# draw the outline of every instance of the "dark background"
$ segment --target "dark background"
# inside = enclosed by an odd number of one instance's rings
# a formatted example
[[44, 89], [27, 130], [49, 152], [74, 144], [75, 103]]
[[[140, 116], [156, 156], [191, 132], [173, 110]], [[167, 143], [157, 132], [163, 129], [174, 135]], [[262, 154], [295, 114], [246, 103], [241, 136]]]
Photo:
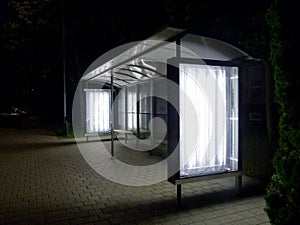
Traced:
[[167, 26], [185, 29], [189, 32], [222, 40], [230, 43], [242, 49], [254, 57], [267, 59], [269, 50], [267, 42], [268, 36], [264, 18], [267, 10], [271, 4], [270, 0], [261, 1], [255, 0], [248, 1], [234, 0], [187, 0], [183, 1], [175, 0], [154, 0], [150, 1], [94, 0], [82, 1], [60, 0], [33, 0], [29, 1], [6, 0], [1, 2], [1, 32], [1, 89], [0, 98], [1, 106], [12, 105], [30, 108], [35, 115], [42, 115], [58, 121], [63, 120], [63, 32], [62, 25], [64, 20], [65, 58], [66, 62], [67, 113], [70, 121], [73, 95], [79, 79], [90, 64], [97, 58], [109, 50], [122, 44], [147, 38]]

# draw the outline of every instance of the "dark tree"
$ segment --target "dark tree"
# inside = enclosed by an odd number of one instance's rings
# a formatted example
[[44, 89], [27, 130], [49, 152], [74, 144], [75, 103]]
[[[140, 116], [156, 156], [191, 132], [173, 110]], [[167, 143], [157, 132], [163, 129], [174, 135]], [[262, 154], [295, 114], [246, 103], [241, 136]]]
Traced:
[[[30, 107], [34, 110], [47, 111], [49, 105], [53, 107], [51, 103], [51, 99], [46, 96], [56, 96], [60, 88], [56, 83], [58, 81], [56, 75], [59, 69], [58, 59], [61, 52], [59, 43], [60, 39], [59, 34], [60, 30], [57, 25], [59, 21], [57, 20], [58, 16], [54, 3], [48, 0], [43, 0], [21, 1], [10, 0], [6, 7], [8, 10], [7, 17], [2, 27], [3, 32], [2, 39], [2, 46], [7, 64], [6, 71], [7, 78], [3, 88], [2, 98], [9, 104], [22, 104]], [[10, 95], [4, 95], [4, 93], [10, 93]]]
[[300, 110], [299, 89], [300, 79], [298, 71], [298, 62], [297, 55], [300, 49], [299, 40], [300, 36], [298, 30], [300, 26], [300, 18], [294, 4], [288, 1], [276, 0], [269, 10], [266, 16], [270, 30], [270, 58], [274, 72], [275, 80], [275, 89], [276, 99], [280, 106], [280, 119], [278, 128], [279, 132], [279, 143], [273, 159], [273, 164], [275, 171], [267, 190], [265, 198], [267, 204], [266, 211], [267, 212], [272, 224], [298, 224], [300, 219], [300, 115]]

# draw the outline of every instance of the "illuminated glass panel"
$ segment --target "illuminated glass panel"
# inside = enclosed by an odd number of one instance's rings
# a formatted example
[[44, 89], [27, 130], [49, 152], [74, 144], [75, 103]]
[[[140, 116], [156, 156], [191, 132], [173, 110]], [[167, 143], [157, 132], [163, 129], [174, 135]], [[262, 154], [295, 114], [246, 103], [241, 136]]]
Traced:
[[[205, 175], [233, 171], [238, 170], [238, 67], [198, 65], [194, 64], [180, 64], [180, 75], [179, 82], [181, 91], [179, 103], [180, 105], [180, 158], [182, 167], [179, 175], [182, 177]], [[197, 119], [190, 115], [193, 111], [197, 114]]]
[[106, 132], [110, 131], [110, 91], [108, 90], [96, 89], [86, 89], [86, 132], [89, 133], [99, 133]]
[[[153, 117], [157, 117], [163, 121], [163, 123], [167, 124], [167, 87], [167, 79], [157, 79], [153, 81], [153, 95], [158, 97], [154, 97], [152, 101], [153, 103], [153, 108], [152, 106], [153, 112]], [[167, 134], [162, 132], [164, 131], [158, 128], [155, 123], [152, 125], [154, 130], [153, 134], [154, 140], [161, 140], [159, 139], [164, 136], [165, 142], [167, 138]], [[168, 146], [162, 146], [165, 148]]]
[[119, 93], [116, 99], [117, 103], [117, 107], [118, 108], [114, 109], [114, 113], [118, 115], [117, 120], [113, 121], [115, 122], [114, 127], [116, 129], [123, 130], [127, 130], [127, 126], [126, 121], [127, 117], [126, 108], [126, 87], [124, 90]]
[[150, 131], [149, 124], [150, 120], [152, 116], [152, 100], [150, 96], [150, 92], [152, 88], [152, 86], [150, 82], [144, 82], [139, 85], [139, 105], [140, 109], [139, 124], [140, 127], [139, 128], [144, 131]]
[[127, 104], [128, 126], [128, 130], [132, 131], [136, 131], [137, 129], [137, 86], [135, 85], [131, 86], [128, 86], [127, 89]]

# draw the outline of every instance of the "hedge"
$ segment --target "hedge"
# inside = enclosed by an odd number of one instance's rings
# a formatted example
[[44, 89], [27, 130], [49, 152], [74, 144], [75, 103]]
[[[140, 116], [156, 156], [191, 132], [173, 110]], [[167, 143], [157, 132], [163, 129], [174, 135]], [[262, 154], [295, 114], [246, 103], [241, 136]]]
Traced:
[[300, 35], [296, 33], [300, 26], [298, 15], [295, 5], [291, 1], [275, 0], [273, 4], [269, 9], [266, 15], [266, 21], [269, 28], [270, 61], [273, 68], [275, 88], [275, 98], [280, 107], [280, 118], [278, 126], [279, 138], [276, 150], [273, 159], [274, 173], [266, 190], [265, 199], [267, 205], [265, 209], [272, 224], [299, 224], [300, 218], [300, 119], [299, 100], [300, 84], [298, 64], [300, 63], [297, 56], [300, 53], [299, 48]]

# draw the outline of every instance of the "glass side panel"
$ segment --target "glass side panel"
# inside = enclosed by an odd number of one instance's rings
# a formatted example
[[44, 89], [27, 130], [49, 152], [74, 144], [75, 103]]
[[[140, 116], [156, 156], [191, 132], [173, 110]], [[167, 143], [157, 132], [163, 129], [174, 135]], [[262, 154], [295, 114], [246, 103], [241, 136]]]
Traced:
[[137, 92], [135, 84], [134, 86], [131, 86], [127, 87], [127, 112], [128, 126], [128, 130], [132, 131], [137, 130]]
[[[161, 120], [162, 123], [167, 124], [167, 79], [161, 78], [153, 80], [152, 91], [154, 97], [152, 99], [152, 110], [153, 114], [152, 118]], [[160, 129], [160, 125], [159, 127], [157, 123], [152, 123], [152, 131], [153, 139], [155, 143], [161, 143], [159, 147], [160, 149], [163, 153], [163, 155], [167, 155], [167, 130]], [[163, 137], [163, 141], [161, 140]]]
[[[152, 97], [151, 99], [150, 94], [152, 87], [152, 85], [150, 81], [146, 82], [139, 84], [139, 100], [138, 102], [140, 111], [139, 120], [139, 125], [140, 133], [149, 133], [150, 131], [149, 123], [151, 118], [152, 118]], [[143, 136], [145, 135], [141, 135], [141, 138], [145, 137]]]
[[115, 100], [117, 103], [117, 107], [115, 104], [114, 107], [114, 114], [117, 114], [117, 120], [114, 121], [114, 129], [121, 130], [127, 130], [127, 126], [126, 119], [127, 121], [126, 104], [126, 89], [124, 89], [124, 90], [120, 92]]
[[[234, 171], [238, 170], [238, 67], [215, 66], [188, 64], [180, 64], [180, 76], [179, 80], [180, 88], [180, 157], [181, 168], [180, 175], [182, 177], [197, 176], [213, 174]], [[191, 116], [193, 111], [195, 116]]]
[[119, 140], [125, 140], [126, 146], [134, 148], [140, 147], [142, 146], [149, 150], [159, 148], [164, 150], [164, 155], [166, 155], [166, 149], [167, 145], [166, 138], [167, 130], [166, 126], [167, 116], [167, 100], [166, 79], [159, 78], [140, 83], [135, 84], [125, 87], [121, 91], [120, 89], [115, 99], [116, 104], [113, 105], [114, 109], [114, 129]]

